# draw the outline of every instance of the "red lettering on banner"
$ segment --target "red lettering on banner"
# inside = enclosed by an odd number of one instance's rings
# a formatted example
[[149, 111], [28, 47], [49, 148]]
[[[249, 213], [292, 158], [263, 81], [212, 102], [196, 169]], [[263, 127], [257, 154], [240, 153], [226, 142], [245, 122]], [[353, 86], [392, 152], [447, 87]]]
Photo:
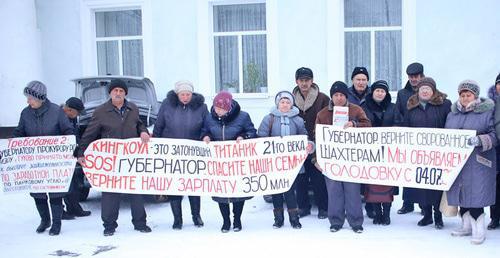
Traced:
[[386, 166], [367, 166], [349, 165], [351, 166], [337, 164], [326, 162], [323, 168], [324, 173], [329, 173], [335, 177], [339, 177], [339, 179], [347, 175], [349, 177], [354, 179], [375, 180], [384, 181], [395, 182], [399, 181], [403, 172], [405, 173], [405, 177], [406, 181], [410, 182], [412, 177], [408, 177], [407, 173], [412, 171], [408, 168], [401, 168]]
[[451, 152], [430, 151], [424, 150], [413, 150], [411, 153], [410, 160], [411, 164], [426, 166], [443, 167], [457, 167], [462, 161], [463, 156], [459, 154], [461, 153]]
[[85, 156], [85, 168], [98, 170], [102, 170], [107, 172], [111, 172], [113, 169], [114, 163], [116, 162], [116, 158], [114, 157], [110, 157], [94, 156], [93, 154], [89, 154]]
[[145, 190], [149, 190], [164, 191], [169, 190], [172, 182], [172, 178], [160, 177], [155, 177], [143, 176], [142, 179], [142, 189]]
[[252, 159], [248, 160], [248, 165], [250, 174], [256, 174], [272, 172], [273, 170], [273, 158], [263, 158], [261, 159]]
[[236, 188], [236, 180], [224, 180], [210, 179], [188, 178], [178, 178], [178, 191], [194, 193], [198, 192], [211, 193], [217, 194], [218, 193], [234, 193]]
[[300, 164], [307, 158], [307, 154], [302, 154], [304, 155], [295, 155], [283, 156], [279, 156], [275, 158], [275, 166], [278, 172], [279, 171], [287, 171], [295, 168]]
[[144, 143], [139, 140], [123, 142], [110, 140], [99, 140], [101, 141], [96, 141], [91, 144], [91, 151], [110, 153], [109, 154], [117, 155], [121, 154], [121, 155], [144, 154], [148, 154], [148, 143]]
[[388, 162], [392, 163], [396, 163], [400, 164], [402, 163], [406, 163], [406, 150], [400, 150], [397, 146], [393, 152], [393, 149], [389, 146], [387, 147], [388, 153]]
[[104, 190], [114, 190], [112, 189], [119, 190], [135, 190], [135, 184], [136, 176], [112, 175], [108, 175], [95, 173], [85, 172], [87, 178], [93, 186], [101, 188]]
[[214, 146], [217, 159], [218, 158], [242, 157], [258, 156], [257, 155], [255, 148], [257, 144], [258, 143], [249, 143], [239, 142], [241, 143], [229, 144], [224, 144], [216, 145]]

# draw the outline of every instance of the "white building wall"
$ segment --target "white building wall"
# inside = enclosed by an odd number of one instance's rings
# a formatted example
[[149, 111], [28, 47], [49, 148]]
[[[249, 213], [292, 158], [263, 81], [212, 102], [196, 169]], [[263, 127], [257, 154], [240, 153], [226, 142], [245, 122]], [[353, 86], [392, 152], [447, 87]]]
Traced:
[[[40, 32], [38, 28], [35, 4], [34, 0], [2, 0], [0, 3], [0, 34], [2, 38], [0, 48], [0, 127], [13, 126], [17, 124], [21, 110], [27, 106], [25, 97], [23, 94], [23, 89], [28, 82], [35, 79], [43, 81], [45, 78], [42, 72], [41, 63], [40, 36]], [[55, 93], [55, 89], [49, 89], [49, 94]]]
[[436, 79], [438, 89], [449, 94], [451, 100], [456, 100], [458, 96], [457, 91], [458, 84], [465, 79], [474, 79], [481, 85], [481, 95], [486, 96], [487, 90], [493, 83], [500, 70], [500, 17], [498, 13], [500, 9], [500, 1], [492, 0], [466, 1], [468, 0], [445, 1], [417, 0], [417, 60], [424, 64], [425, 74]]
[[69, 80], [82, 76], [81, 38], [80, 11], [80, 0], [36, 0], [37, 18], [40, 31], [41, 39], [42, 72], [44, 77], [44, 82], [47, 86], [49, 90], [49, 98], [53, 103], [60, 104], [70, 97], [74, 96], [75, 92], [74, 84]]
[[152, 36], [153, 48], [152, 55], [154, 71], [154, 81], [157, 91], [157, 97], [162, 101], [166, 96], [167, 92], [173, 88], [175, 82], [181, 80], [189, 80], [193, 82], [197, 92], [208, 92], [209, 86], [208, 82], [200, 82], [198, 78], [198, 69], [208, 69], [208, 67], [199, 67], [197, 33], [197, 24], [196, 10], [198, 1], [194, 0], [176, 1], [172, 5], [172, 1], [152, 0], [151, 3], [152, 16], [153, 20], [152, 27]]

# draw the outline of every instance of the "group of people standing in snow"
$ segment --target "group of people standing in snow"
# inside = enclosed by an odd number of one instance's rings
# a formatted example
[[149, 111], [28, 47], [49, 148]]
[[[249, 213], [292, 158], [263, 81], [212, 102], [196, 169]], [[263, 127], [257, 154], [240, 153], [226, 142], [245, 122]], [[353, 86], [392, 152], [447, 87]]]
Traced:
[[[312, 70], [305, 67], [298, 68], [295, 74], [296, 85], [292, 91], [279, 91], [274, 98], [275, 104], [256, 129], [250, 117], [228, 91], [221, 91], [214, 98], [212, 107], [208, 109], [204, 96], [195, 92], [193, 84], [188, 81], [178, 81], [162, 103], [151, 137], [201, 140], [206, 142], [233, 140], [240, 141], [248, 138], [294, 135], [307, 135], [310, 142], [307, 148], [309, 155], [290, 190], [282, 194], [272, 195], [274, 221], [273, 228], [280, 228], [285, 225], [285, 204], [290, 224], [295, 229], [301, 229], [300, 218], [311, 215], [310, 187], [318, 210], [317, 219], [329, 219], [331, 233], [341, 230], [346, 219], [352, 230], [357, 233], [363, 233], [363, 200], [365, 204], [366, 215], [377, 225], [387, 225], [391, 224], [390, 211], [394, 195], [399, 194], [398, 187], [341, 182], [325, 177], [316, 161], [314, 150], [314, 129], [316, 124], [332, 124], [333, 110], [335, 106], [347, 107], [349, 120], [344, 127], [389, 127], [396, 126], [434, 128], [467, 129], [476, 130], [477, 136], [469, 139], [468, 144], [474, 146], [473, 152], [447, 194], [447, 201], [451, 205], [460, 207], [461, 227], [451, 232], [455, 236], [472, 235], [471, 243], [480, 244], [485, 240], [485, 207], [490, 206], [491, 221], [487, 229], [499, 228], [500, 206], [495, 204], [499, 199], [499, 178], [496, 165], [499, 157], [500, 115], [500, 73], [496, 78], [495, 83], [488, 91], [488, 98], [480, 98], [480, 87], [477, 82], [470, 80], [461, 81], [457, 89], [459, 98], [454, 104], [439, 90], [435, 81], [424, 75], [424, 66], [419, 63], [412, 63], [407, 68], [408, 82], [397, 94], [397, 101], [393, 104], [388, 81], [378, 80], [369, 85], [369, 73], [365, 67], [355, 67], [351, 77], [353, 85], [349, 88], [344, 82], [336, 81], [331, 85], [328, 96], [321, 92], [319, 86], [315, 84]], [[84, 164], [84, 151], [92, 141], [101, 138], [117, 138], [122, 139], [139, 137], [145, 142], [149, 140], [150, 134], [139, 118], [137, 106], [126, 99], [128, 88], [125, 80], [115, 79], [108, 84], [109, 100], [96, 109], [87, 128], [81, 137], [76, 155], [80, 163]], [[29, 82], [24, 91], [30, 105], [23, 110], [18, 127], [14, 131], [14, 137], [75, 134], [74, 127], [62, 109], [47, 99], [45, 86], [40, 82]], [[417, 224], [424, 227], [433, 223], [436, 229], [442, 229], [444, 225], [439, 206], [443, 191], [403, 188], [403, 207], [396, 212], [404, 214], [414, 211], [414, 203], [419, 204], [423, 217]], [[52, 225], [50, 235], [59, 235], [63, 211], [61, 194], [44, 194], [32, 194], [42, 221], [36, 232], [40, 233]], [[246, 198], [228, 198], [212, 197], [218, 204], [222, 218], [221, 232], [239, 231], [243, 228], [241, 218]], [[112, 236], [116, 230], [121, 193], [102, 193], [101, 212], [105, 236]], [[146, 222], [143, 195], [132, 195], [131, 201], [132, 221], [135, 230], [146, 233], [151, 231]], [[169, 196], [174, 221], [172, 227], [175, 231], [183, 228], [182, 207], [182, 196]], [[189, 196], [192, 220], [195, 226], [203, 227], [199, 196]], [[73, 212], [77, 216], [91, 214], [78, 207]], [[48, 208], [47, 199], [51, 199], [52, 221]], [[231, 222], [231, 203], [233, 216]]]

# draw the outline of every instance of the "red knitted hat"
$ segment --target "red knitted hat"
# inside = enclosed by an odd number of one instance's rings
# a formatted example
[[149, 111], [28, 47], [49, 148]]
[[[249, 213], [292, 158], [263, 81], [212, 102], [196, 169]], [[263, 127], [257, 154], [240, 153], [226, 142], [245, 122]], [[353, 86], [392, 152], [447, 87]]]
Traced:
[[231, 109], [232, 97], [231, 93], [224, 91], [220, 91], [215, 97], [213, 102], [213, 106], [221, 108], [227, 111], [230, 111]]

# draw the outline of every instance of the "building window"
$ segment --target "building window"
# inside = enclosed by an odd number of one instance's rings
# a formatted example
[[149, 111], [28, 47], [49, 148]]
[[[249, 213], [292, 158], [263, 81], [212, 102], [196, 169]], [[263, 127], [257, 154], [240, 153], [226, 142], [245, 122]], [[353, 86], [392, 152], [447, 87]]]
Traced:
[[402, 80], [401, 76], [402, 62], [402, 0], [344, 0], [344, 25], [345, 47], [345, 68], [346, 82], [351, 81], [351, 73], [355, 66], [365, 66], [370, 73], [370, 80], [373, 81], [382, 79], [388, 81], [391, 91], [399, 90]]
[[254, 3], [250, 4], [213, 5], [213, 27], [215, 78], [216, 92], [224, 90], [236, 93], [254, 93], [267, 92], [267, 50], [266, 27], [266, 7], [265, 3]]
[[144, 76], [143, 46], [142, 25], [142, 15], [141, 10], [123, 10], [119, 11], [96, 11], [95, 14], [97, 61], [98, 71], [98, 75], [117, 75]]

